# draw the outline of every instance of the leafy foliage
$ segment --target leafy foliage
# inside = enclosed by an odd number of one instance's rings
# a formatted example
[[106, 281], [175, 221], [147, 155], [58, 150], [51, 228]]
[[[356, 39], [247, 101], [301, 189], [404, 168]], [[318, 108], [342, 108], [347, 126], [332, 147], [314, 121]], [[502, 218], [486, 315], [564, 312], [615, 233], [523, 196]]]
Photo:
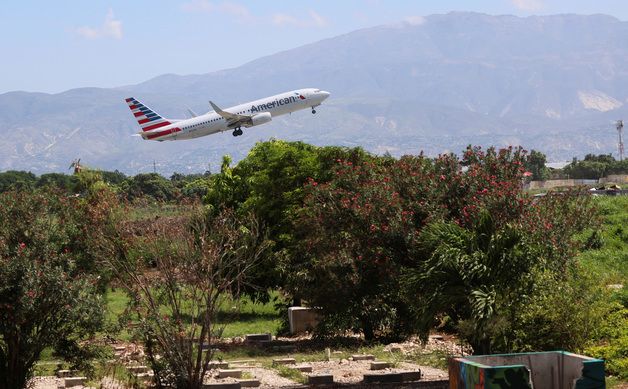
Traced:
[[[319, 148], [302, 142], [287, 142], [279, 140], [270, 141], [257, 143], [246, 158], [239, 162], [235, 167], [230, 167], [231, 160], [227, 155], [223, 159], [220, 173], [211, 177], [209, 189], [204, 201], [216, 211], [226, 207], [232, 208], [241, 216], [252, 214], [260, 221], [269, 239], [273, 244], [273, 251], [263, 260], [259, 270], [250, 281], [253, 284], [272, 288], [284, 286], [285, 281], [283, 276], [285, 259], [295, 255], [292, 247], [294, 240], [292, 221], [295, 213], [301, 207], [305, 196], [304, 186], [310, 179], [326, 181], [331, 178], [332, 171], [330, 167], [337, 158], [345, 157], [355, 160], [362, 160], [370, 157], [360, 149], [347, 149], [336, 147]], [[262, 294], [251, 293], [261, 298], [268, 297]]]
[[[503, 301], [518, 302], [523, 290], [531, 288], [534, 270], [546, 268], [556, 272], [564, 271], [573, 253], [572, 234], [581, 230], [591, 221], [587, 198], [578, 195], [552, 196], [536, 204], [521, 190], [526, 154], [521, 149], [487, 150], [469, 147], [460, 161], [454, 155], [444, 155], [434, 160], [423, 157], [404, 157], [399, 160], [384, 159], [359, 163], [339, 160], [332, 180], [324, 184], [311, 179], [307, 185], [308, 195], [295, 227], [301, 250], [290, 264], [289, 290], [325, 312], [323, 329], [342, 330], [360, 328], [368, 339], [377, 336], [402, 336], [417, 330], [415, 317], [421, 317], [419, 329], [426, 336], [438, 314], [450, 314], [456, 322], [471, 321], [474, 335], [468, 338], [479, 351], [488, 348], [492, 340], [486, 328]], [[401, 294], [408, 287], [416, 293], [410, 295]]]
[[22, 388], [32, 373], [33, 365], [45, 347], [54, 347], [57, 353], [73, 362], [75, 366], [85, 367], [94, 351], [80, 342], [93, 334], [101, 325], [103, 312], [99, 278], [99, 265], [105, 252], [102, 238], [108, 224], [111, 210], [109, 193], [96, 192], [85, 198], [67, 197], [63, 194], [44, 192], [11, 191], [0, 194], [0, 388]]
[[587, 154], [584, 159], [580, 161], [575, 158], [571, 163], [562, 169], [562, 174], [575, 179], [597, 179], [612, 174], [628, 174], [628, 159], [621, 161], [615, 160], [615, 158], [610, 155], [599, 155]]
[[237, 299], [246, 274], [256, 265], [267, 246], [254, 218], [240, 220], [230, 210], [224, 210], [217, 214], [196, 211], [186, 223], [173, 219], [153, 224], [151, 230], [155, 237], [149, 241], [142, 241], [143, 250], [140, 255], [150, 254], [154, 262], [151, 270], [145, 266], [146, 262], [133, 252], [137, 239], [134, 228], [128, 224], [119, 225], [118, 252], [121, 256], [112, 259], [111, 265], [131, 297], [130, 316], [139, 322], [137, 333], [144, 342], [146, 352], [155, 374], [155, 381], [158, 387], [197, 388], [203, 387], [203, 381], [213, 354], [212, 341], [221, 335], [222, 329], [217, 323], [217, 315], [223, 296], [230, 295]]

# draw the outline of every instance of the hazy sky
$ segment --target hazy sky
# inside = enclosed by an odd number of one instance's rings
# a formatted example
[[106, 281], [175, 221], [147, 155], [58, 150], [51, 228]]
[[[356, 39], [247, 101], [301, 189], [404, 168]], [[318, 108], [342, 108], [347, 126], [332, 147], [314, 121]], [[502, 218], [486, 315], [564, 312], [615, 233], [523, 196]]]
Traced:
[[238, 66], [256, 58], [362, 28], [406, 20], [412, 21], [421, 16], [452, 11], [473, 11], [491, 14], [512, 14], [522, 16], [541, 14], [571, 13], [586, 14], [603, 13], [628, 21], [628, 0], [395, 0], [337, 0], [303, 1], [292, 0], [254, 1], [237, 0], [107, 1], [69, 1], [1, 0], [0, 5], [0, 93], [17, 90], [57, 93], [68, 89], [88, 86], [111, 87], [138, 83], [164, 73], [188, 74], [203, 73]]

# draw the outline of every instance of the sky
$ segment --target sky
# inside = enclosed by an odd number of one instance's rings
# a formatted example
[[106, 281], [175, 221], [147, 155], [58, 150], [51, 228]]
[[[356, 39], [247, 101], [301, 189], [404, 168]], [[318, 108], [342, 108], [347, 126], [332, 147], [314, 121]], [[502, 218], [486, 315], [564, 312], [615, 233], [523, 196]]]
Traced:
[[0, 93], [19, 90], [35, 92], [59, 93], [72, 88], [89, 87], [113, 87], [139, 83], [162, 74], [200, 74], [239, 66], [254, 59], [363, 28], [406, 21], [413, 22], [423, 16], [454, 11], [470, 11], [496, 15], [509, 14], [521, 17], [565, 13], [588, 14], [608, 14], [623, 21], [628, 20], [628, 0], [327, 0], [310, 1], [284, 0], [263, 1], [227, 0], [200, 0], [142, 1], [59, 0], [53, 1], [19, 0], [1, 0], [0, 8]]

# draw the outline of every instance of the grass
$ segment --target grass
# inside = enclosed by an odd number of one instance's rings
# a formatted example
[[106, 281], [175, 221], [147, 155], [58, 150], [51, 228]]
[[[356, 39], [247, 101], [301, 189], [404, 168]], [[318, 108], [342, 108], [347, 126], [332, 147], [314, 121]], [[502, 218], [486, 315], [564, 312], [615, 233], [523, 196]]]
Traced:
[[278, 365], [271, 368], [277, 371], [278, 375], [285, 378], [302, 384], [306, 384], [306, 376], [301, 372], [299, 370], [282, 365]]
[[[600, 212], [602, 220], [601, 228], [596, 238], [597, 247], [581, 252], [579, 259], [584, 266], [592, 271], [602, 275], [608, 284], [625, 284], [628, 279], [628, 196], [602, 196], [593, 198]], [[580, 238], [589, 239], [594, 233], [590, 231]]]
[[151, 219], [167, 217], [180, 216], [187, 214], [191, 208], [180, 204], [170, 204], [158, 202], [145, 202], [147, 203], [137, 204], [131, 207], [128, 216], [128, 220], [135, 221]]
[[[222, 337], [230, 337], [243, 336], [247, 334], [258, 333], [270, 333], [276, 336], [282, 323], [281, 317], [275, 306], [275, 302], [281, 299], [278, 292], [272, 292], [270, 301], [266, 303], [256, 302], [247, 297], [243, 297], [238, 301], [234, 301], [230, 299], [225, 299], [221, 305], [218, 312], [216, 324], [220, 327], [224, 327]], [[106, 296], [107, 302], [106, 323], [110, 326], [118, 324], [118, 319], [123, 313], [129, 301], [128, 297], [122, 288], [116, 288], [116, 289], [108, 291]], [[121, 340], [127, 341], [131, 340], [132, 335], [126, 328], [114, 336]]]

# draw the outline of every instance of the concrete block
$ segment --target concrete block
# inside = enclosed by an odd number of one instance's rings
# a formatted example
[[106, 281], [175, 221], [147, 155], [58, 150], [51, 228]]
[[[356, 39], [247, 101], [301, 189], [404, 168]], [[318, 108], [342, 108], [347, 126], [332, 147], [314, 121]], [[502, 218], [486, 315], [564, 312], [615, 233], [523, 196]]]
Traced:
[[399, 373], [394, 373], [376, 374], [374, 373], [370, 374], [366, 373], [368, 374], [364, 374], [363, 379], [364, 383], [399, 383], [403, 381], [403, 376]]
[[219, 383], [215, 382], [217, 383], [207, 383], [203, 384], [202, 388], [205, 389], [240, 389], [241, 387], [240, 383], [238, 382], [226, 383]]
[[247, 334], [245, 337], [245, 341], [248, 342], [268, 342], [272, 341], [272, 336], [269, 332], [264, 334]]
[[229, 377], [236, 378], [241, 378], [242, 376], [242, 370], [236, 369], [219, 369], [218, 372], [218, 378], [225, 378]]
[[240, 380], [239, 383], [243, 388], [246, 387], [258, 387], [262, 384], [261, 383], [259, 380], [255, 379], [247, 379], [243, 380]]
[[375, 359], [376, 358], [372, 355], [368, 354], [364, 355], [352, 355], [353, 362], [354, 361], [374, 361]]
[[313, 370], [312, 366], [306, 365], [301, 365], [293, 367], [293, 369], [297, 370], [303, 373], [311, 373]]
[[85, 377], [66, 377], [64, 380], [65, 387], [79, 386], [83, 386], [85, 381], [88, 379]]
[[56, 376], [59, 378], [71, 377], [72, 375], [76, 374], [76, 371], [72, 370], [59, 370], [58, 372], [57, 370]]
[[328, 374], [320, 374], [318, 375], [309, 375], [307, 380], [307, 384], [312, 385], [321, 385], [332, 384], [334, 383], [333, 376], [334, 375]]
[[403, 383], [404, 382], [419, 381], [421, 378], [421, 372], [422, 371], [419, 370], [415, 371], [411, 371], [399, 372], [399, 374], [401, 374]]
[[293, 358], [284, 358], [280, 359], [274, 359], [272, 363], [273, 366], [282, 365], [296, 364], [296, 360]]
[[228, 369], [229, 367], [229, 363], [225, 362], [215, 361], [210, 361], [208, 365], [208, 368], [211, 369]]
[[321, 315], [319, 311], [313, 308], [301, 307], [288, 307], [288, 316], [291, 334], [298, 334], [315, 329], [321, 319]]
[[370, 370], [381, 370], [386, 369], [391, 367], [391, 365], [389, 362], [379, 361], [372, 361], [370, 365]]
[[126, 368], [129, 372], [134, 373], [145, 373], [149, 371], [150, 370], [148, 366], [138, 365], [140, 366], [127, 366]]
[[154, 377], [154, 373], [150, 372], [143, 372], [141, 373], [134, 373], [134, 377], [140, 380], [145, 381], [152, 379]]

